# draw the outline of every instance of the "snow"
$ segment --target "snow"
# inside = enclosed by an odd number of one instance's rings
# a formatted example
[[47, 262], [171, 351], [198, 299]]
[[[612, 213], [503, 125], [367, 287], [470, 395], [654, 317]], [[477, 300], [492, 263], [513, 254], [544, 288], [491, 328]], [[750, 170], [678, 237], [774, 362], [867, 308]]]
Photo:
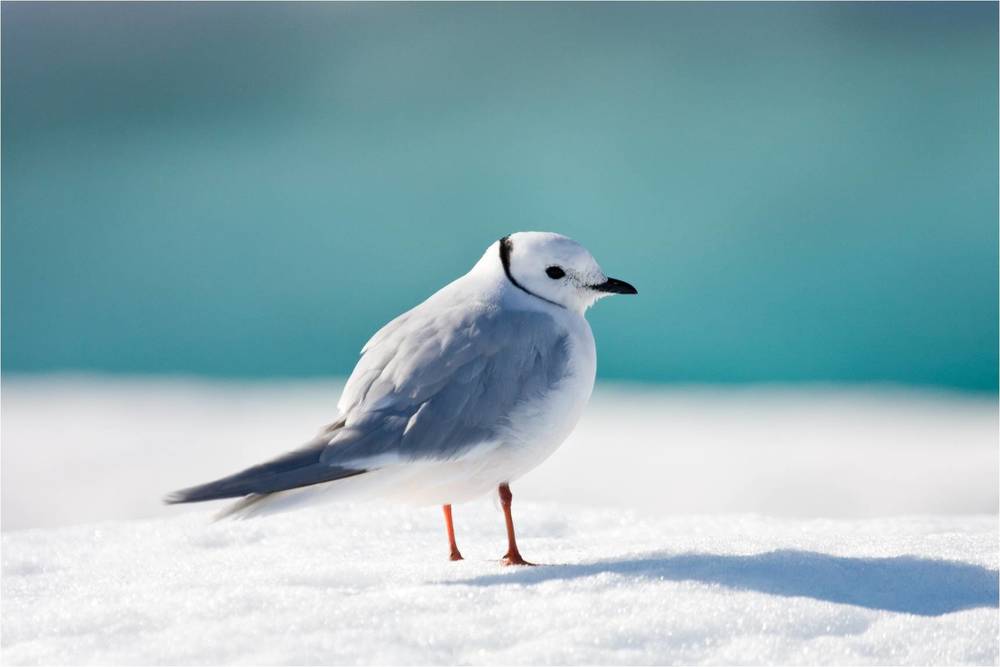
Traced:
[[440, 509], [373, 504], [331, 505], [252, 521], [211, 523], [217, 505], [165, 508], [158, 501], [165, 492], [246, 466], [301, 443], [333, 414], [338, 389], [335, 381], [244, 384], [185, 379], [3, 378], [2, 555], [2, 661], [13, 664], [999, 664], [998, 647], [997, 398], [890, 389], [645, 390], [601, 385], [580, 427], [550, 461], [512, 486], [521, 552], [544, 567], [504, 569], [496, 561], [505, 549], [502, 517], [493, 498], [455, 507], [456, 531], [466, 562], [449, 563]]
[[468, 561], [449, 563], [440, 511], [372, 505], [314, 509], [254, 521], [207, 523], [202, 515], [7, 532], [3, 537], [3, 657], [5, 664], [719, 664], [810, 663], [833, 664], [996, 664], [998, 648], [996, 517], [919, 517], [869, 520], [800, 520], [745, 516], [650, 519], [630, 512], [522, 502], [514, 500], [523, 553], [547, 565], [534, 568], [501, 568], [495, 560], [504, 550], [501, 514], [486, 501], [455, 508], [459, 543]]

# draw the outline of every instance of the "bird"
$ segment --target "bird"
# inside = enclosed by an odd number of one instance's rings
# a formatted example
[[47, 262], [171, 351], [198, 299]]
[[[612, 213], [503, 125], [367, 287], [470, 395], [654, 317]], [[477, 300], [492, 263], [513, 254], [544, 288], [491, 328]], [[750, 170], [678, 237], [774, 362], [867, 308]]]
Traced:
[[607, 277], [590, 252], [569, 237], [550, 232], [516, 232], [493, 242], [469, 271], [384, 326], [366, 343], [337, 404], [339, 416], [300, 449], [220, 479], [174, 492], [164, 499], [169, 504], [239, 499], [221, 515], [242, 518], [284, 511], [326, 500], [375, 497], [442, 506], [451, 561], [463, 560], [455, 535], [451, 506], [496, 490], [504, 516], [508, 547], [502, 565], [533, 565], [522, 557], [515, 538], [510, 483], [539, 465], [559, 447], [577, 424], [591, 395], [596, 375], [596, 343], [584, 313], [605, 296], [638, 294], [636, 288], [622, 280]]

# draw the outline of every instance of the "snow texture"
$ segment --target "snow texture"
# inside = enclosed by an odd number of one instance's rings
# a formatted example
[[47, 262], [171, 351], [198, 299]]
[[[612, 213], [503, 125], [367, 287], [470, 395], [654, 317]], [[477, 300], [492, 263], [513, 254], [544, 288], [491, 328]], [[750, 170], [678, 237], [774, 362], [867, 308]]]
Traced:
[[523, 555], [547, 566], [506, 570], [496, 563], [505, 547], [501, 513], [492, 498], [454, 507], [458, 540], [467, 561], [449, 563], [440, 508], [335, 504], [252, 521], [210, 523], [220, 505], [165, 508], [159, 503], [164, 493], [244, 468], [304, 442], [335, 413], [337, 382], [245, 384], [180, 380], [4, 377], [2, 430], [2, 662], [10, 664], [998, 664], [997, 398], [883, 389], [642, 390], [600, 386], [579, 428], [548, 462], [513, 485], [515, 516]]
[[996, 664], [998, 659], [997, 531], [995, 517], [900, 518], [884, 520], [779, 520], [753, 516], [650, 519], [628, 512], [519, 502], [514, 498], [523, 553], [547, 566], [503, 569], [495, 560], [505, 549], [500, 512], [483, 501], [455, 508], [459, 543], [468, 561], [449, 563], [440, 512], [430, 508], [338, 505], [252, 521], [207, 523], [205, 514], [4, 533], [3, 542], [3, 660], [5, 664], [786, 664]]

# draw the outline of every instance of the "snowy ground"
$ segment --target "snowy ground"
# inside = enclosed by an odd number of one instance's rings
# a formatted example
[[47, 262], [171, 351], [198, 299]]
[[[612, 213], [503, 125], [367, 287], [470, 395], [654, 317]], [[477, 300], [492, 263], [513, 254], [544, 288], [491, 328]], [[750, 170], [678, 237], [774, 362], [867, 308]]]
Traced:
[[371, 506], [299, 513], [253, 521], [208, 524], [199, 515], [6, 533], [3, 539], [3, 657], [5, 664], [361, 664], [748, 664], [771, 663], [904, 664], [996, 664], [998, 648], [997, 534], [995, 517], [870, 520], [779, 520], [756, 517], [644, 519], [628, 512], [525, 503], [517, 507], [523, 552], [546, 566], [527, 569], [500, 568], [495, 561], [504, 548], [500, 513], [485, 502], [462, 507], [455, 518], [466, 562], [446, 562], [444, 532], [437, 512]]
[[646, 391], [601, 387], [577, 433], [552, 459], [513, 487], [522, 552], [545, 567], [510, 570], [496, 564], [504, 548], [501, 516], [492, 499], [455, 507], [462, 563], [448, 563], [439, 509], [340, 504], [253, 521], [209, 523], [214, 507], [163, 508], [161, 493], [223, 474], [299, 444], [331, 416], [337, 384], [324, 382], [269, 385], [79, 378], [3, 379], [2, 659], [5, 664], [425, 663], [674, 664], [679, 663], [998, 664], [997, 399], [882, 390]]

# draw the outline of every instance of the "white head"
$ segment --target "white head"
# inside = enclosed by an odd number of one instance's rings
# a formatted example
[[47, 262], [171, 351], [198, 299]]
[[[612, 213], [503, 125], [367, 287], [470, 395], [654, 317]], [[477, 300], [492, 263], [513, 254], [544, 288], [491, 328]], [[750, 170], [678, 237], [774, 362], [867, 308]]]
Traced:
[[637, 294], [635, 288], [623, 281], [607, 277], [589, 252], [570, 238], [558, 234], [545, 232], [518, 232], [502, 239], [487, 252], [495, 251], [507, 277], [514, 286], [538, 298], [581, 313], [602, 297], [612, 294]]

